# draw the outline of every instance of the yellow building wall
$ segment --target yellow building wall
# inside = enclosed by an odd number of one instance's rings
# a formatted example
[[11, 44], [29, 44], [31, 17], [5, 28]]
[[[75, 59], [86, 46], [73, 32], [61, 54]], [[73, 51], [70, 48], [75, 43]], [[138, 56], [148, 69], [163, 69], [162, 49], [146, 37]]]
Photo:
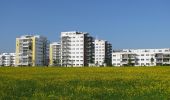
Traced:
[[18, 38], [16, 40], [16, 60], [15, 58], [16, 67], [19, 63], [19, 55], [20, 51], [19, 53], [20, 47], [20, 42]]
[[50, 61], [50, 65], [53, 65], [53, 47], [54, 46], [50, 45], [50, 50], [49, 55]]
[[32, 47], [33, 45], [32, 50], [32, 63], [34, 67], [36, 65], [35, 61], [36, 63], [36, 38], [34, 37], [32, 37]]

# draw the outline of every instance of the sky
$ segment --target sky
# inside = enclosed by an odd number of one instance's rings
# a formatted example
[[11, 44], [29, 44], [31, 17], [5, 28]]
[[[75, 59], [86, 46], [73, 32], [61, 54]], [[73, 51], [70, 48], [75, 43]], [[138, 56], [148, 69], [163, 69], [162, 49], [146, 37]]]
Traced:
[[151, 48], [170, 48], [170, 0], [0, 0], [0, 52], [15, 52], [15, 41], [16, 37], [27, 34], [36, 34], [45, 36], [52, 42], [60, 40], [60, 32], [67, 31], [76, 31], [87, 32], [96, 38], [101, 39], [107, 40], [112, 43], [113, 49], [126, 49]]

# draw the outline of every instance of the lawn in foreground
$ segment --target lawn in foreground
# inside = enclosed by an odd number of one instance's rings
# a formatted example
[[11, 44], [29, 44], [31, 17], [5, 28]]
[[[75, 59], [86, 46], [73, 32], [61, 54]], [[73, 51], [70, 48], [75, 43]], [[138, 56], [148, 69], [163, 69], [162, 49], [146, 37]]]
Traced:
[[18, 100], [18, 99], [22, 100], [26, 99], [39, 100], [64, 99], [81, 100], [79, 99], [85, 100], [89, 100], [93, 99], [100, 100], [118, 100], [123, 99], [128, 100], [126, 99], [143, 100], [163, 100], [170, 99], [170, 67], [135, 67], [115, 68], [111, 67], [105, 68], [39, 68], [0, 68], [0, 100]]

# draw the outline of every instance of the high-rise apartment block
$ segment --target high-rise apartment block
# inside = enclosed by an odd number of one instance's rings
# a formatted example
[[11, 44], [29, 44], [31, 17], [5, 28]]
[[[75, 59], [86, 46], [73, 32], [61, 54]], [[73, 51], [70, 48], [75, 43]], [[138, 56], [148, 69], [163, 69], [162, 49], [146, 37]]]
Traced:
[[38, 35], [24, 35], [26, 36], [22, 36], [18, 38], [16, 38], [16, 66], [44, 66], [48, 65], [49, 61], [49, 42], [46, 37], [45, 37]]
[[3, 53], [1, 54], [0, 55], [0, 66], [15, 66], [15, 53]]
[[80, 32], [75, 31], [71, 32], [61, 32], [61, 65], [64, 66], [69, 67], [74, 66], [78, 67], [87, 66], [91, 63], [94, 63], [94, 42], [93, 44], [94, 40], [93, 37], [91, 37], [88, 33], [84, 32]]
[[49, 66], [47, 65], [54, 66], [71, 67], [102, 66], [111, 66], [109, 65], [118, 66], [149, 66], [166, 65], [170, 65], [170, 48], [158, 49], [127, 49], [119, 50], [115, 51], [114, 49], [112, 52], [112, 46], [108, 41], [104, 40], [95, 39], [86, 32], [70, 31], [66, 32], [61, 32], [60, 41], [58, 42], [54, 42], [50, 44], [46, 37], [45, 37], [38, 35], [25, 35], [18, 38], [16, 38], [16, 53], [6, 53], [0, 54], [0, 66]]
[[61, 44], [58, 42], [53, 42], [55, 43], [51, 43], [50, 46], [50, 55], [49, 53], [50, 62], [50, 64], [49, 62], [50, 66], [61, 66]]
[[112, 46], [109, 42], [104, 40], [100, 40], [96, 39], [94, 43], [95, 47], [95, 65], [98, 66], [108, 66], [112, 65]]
[[163, 49], [125, 49], [121, 51], [114, 51], [112, 54], [112, 62], [113, 66], [130, 66], [128, 65], [137, 66], [149, 66], [166, 65], [170, 65], [170, 48], [167, 48]]

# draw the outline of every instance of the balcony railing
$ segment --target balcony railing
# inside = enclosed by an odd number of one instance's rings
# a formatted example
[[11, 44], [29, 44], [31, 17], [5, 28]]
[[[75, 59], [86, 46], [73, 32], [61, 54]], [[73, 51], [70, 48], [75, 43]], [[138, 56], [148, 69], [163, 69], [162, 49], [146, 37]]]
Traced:
[[[130, 63], [128, 62], [130, 61], [121, 61], [121, 63], [126, 64]], [[131, 61], [131, 63], [137, 63], [135, 61]]]
[[156, 63], [163, 63], [163, 61], [156, 61]]

